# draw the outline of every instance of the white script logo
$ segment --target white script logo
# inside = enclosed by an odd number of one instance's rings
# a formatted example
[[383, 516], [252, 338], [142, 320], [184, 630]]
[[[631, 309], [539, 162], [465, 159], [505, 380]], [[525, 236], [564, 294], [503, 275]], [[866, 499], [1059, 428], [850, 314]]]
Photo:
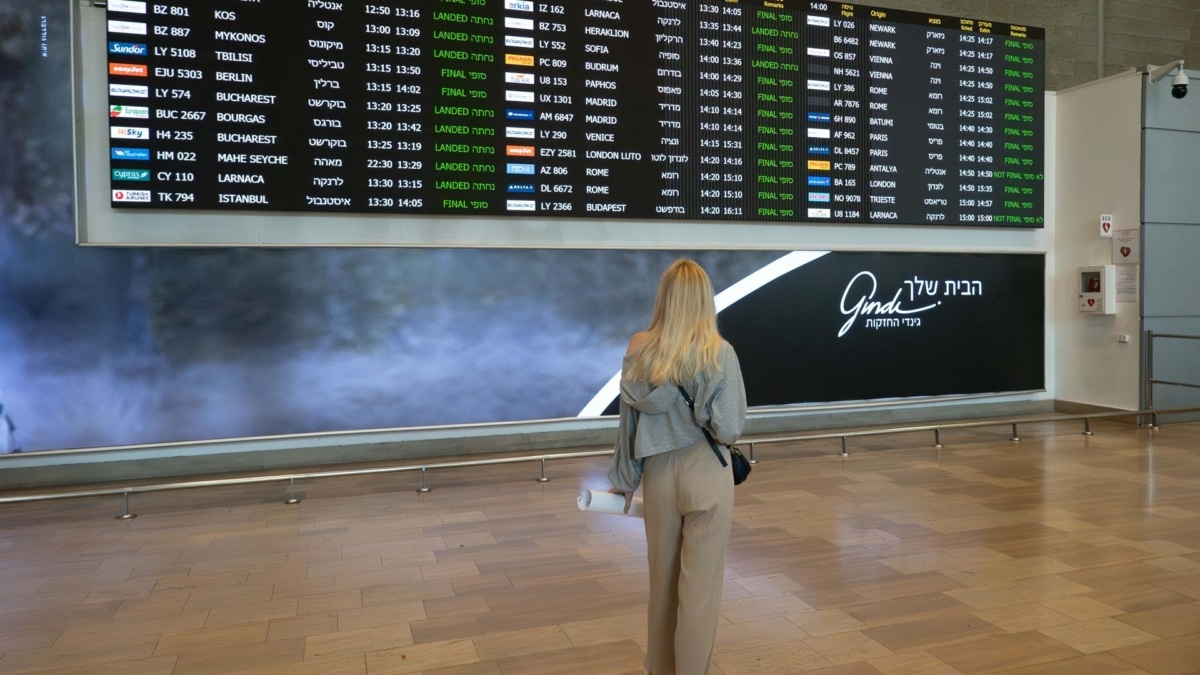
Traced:
[[[841, 302], [841, 314], [850, 317], [842, 326], [838, 334], [839, 338], [848, 332], [859, 316], [870, 316], [913, 315], [933, 309], [940, 305], [940, 301], [923, 307], [908, 309], [902, 306], [900, 298], [903, 288], [898, 288], [890, 301], [882, 302], [875, 300], [878, 284], [876, 277], [871, 272], [863, 271], [853, 277], [844, 291]], [[849, 300], [855, 293], [859, 298], [850, 305]]]

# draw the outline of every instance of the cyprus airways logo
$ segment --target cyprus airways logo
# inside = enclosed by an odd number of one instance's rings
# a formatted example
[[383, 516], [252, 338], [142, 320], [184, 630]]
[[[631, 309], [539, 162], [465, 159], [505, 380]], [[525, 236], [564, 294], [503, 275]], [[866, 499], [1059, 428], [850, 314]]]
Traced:
[[[849, 317], [838, 333], [839, 338], [845, 335], [853, 326], [859, 317], [884, 317], [880, 319], [867, 319], [868, 327], [878, 327], [899, 326], [902, 320], [896, 316], [910, 316], [931, 310], [941, 305], [940, 301], [922, 307], [908, 308], [903, 306], [901, 296], [903, 287], [897, 289], [890, 301], [884, 302], [875, 299], [879, 284], [874, 274], [868, 271], [861, 271], [853, 277], [843, 292], [840, 309], [843, 316]], [[919, 319], [904, 319], [908, 326], [919, 326]], [[871, 326], [871, 322], [883, 322], [876, 326]]]

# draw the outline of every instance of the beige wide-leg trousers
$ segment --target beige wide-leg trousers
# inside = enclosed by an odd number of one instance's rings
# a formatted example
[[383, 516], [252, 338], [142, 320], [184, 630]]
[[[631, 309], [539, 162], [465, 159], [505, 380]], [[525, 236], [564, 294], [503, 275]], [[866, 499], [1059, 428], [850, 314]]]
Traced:
[[[707, 675], [715, 638], [722, 595], [726, 549], [731, 525], [734, 487], [730, 468], [722, 466], [706, 439], [686, 448], [645, 458], [642, 480], [649, 565], [648, 643], [645, 667], [649, 675]], [[728, 450], [720, 449], [729, 463]]]

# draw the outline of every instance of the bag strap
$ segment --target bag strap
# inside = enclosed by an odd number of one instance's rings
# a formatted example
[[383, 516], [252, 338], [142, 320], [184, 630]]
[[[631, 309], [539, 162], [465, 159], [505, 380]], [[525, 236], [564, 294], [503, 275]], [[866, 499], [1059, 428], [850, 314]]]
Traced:
[[[729, 466], [721, 453], [720, 453], [718, 445], [707, 429], [700, 425], [696, 425], [699, 426], [710, 446], [723, 467]], [[695, 416], [694, 401], [681, 384], [676, 386], [682, 395], [685, 401], [693, 413], [693, 421], [695, 421]]]

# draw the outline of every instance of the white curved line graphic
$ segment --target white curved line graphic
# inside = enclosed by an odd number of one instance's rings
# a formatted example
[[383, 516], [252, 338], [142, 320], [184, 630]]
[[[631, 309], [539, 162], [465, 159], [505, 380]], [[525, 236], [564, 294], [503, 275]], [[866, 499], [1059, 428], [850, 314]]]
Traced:
[[[772, 262], [749, 275], [715, 296], [714, 300], [717, 314], [761, 287], [782, 276], [829, 253], [829, 251], [794, 251]], [[618, 396], [621, 372], [619, 370], [597, 393], [576, 417], [599, 417], [612, 401]]]

